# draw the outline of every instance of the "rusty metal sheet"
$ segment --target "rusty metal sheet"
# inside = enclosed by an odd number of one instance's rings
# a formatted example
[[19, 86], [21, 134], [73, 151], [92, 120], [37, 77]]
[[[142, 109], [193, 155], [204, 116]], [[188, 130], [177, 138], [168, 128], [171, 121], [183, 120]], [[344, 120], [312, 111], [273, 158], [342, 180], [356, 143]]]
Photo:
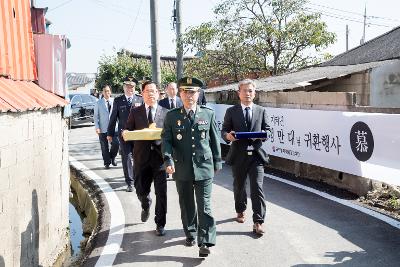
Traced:
[[44, 34], [46, 33], [45, 18], [45, 14], [47, 10], [47, 8], [31, 8], [31, 21], [33, 33], [40, 34]]
[[33, 36], [31, 22], [30, 1], [22, 0], [2, 0], [0, 3], [0, 76], [4, 76], [16, 80], [36, 80], [37, 76], [35, 62]]
[[14, 112], [21, 112], [29, 110], [40, 110], [53, 108], [59, 106], [63, 107], [67, 104], [66, 100], [56, 95], [46, 91], [34, 83], [29, 81], [16, 81], [2, 77], [0, 77], [0, 112], [7, 112], [9, 111]]

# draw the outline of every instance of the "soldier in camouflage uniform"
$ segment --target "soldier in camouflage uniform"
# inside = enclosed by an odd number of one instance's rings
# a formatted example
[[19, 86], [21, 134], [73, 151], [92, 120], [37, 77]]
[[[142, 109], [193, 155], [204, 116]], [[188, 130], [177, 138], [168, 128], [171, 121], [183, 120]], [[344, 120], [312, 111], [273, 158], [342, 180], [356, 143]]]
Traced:
[[[196, 234], [199, 248], [199, 256], [204, 257], [210, 254], [210, 247], [214, 246], [216, 241], [216, 230], [215, 221], [211, 213], [211, 194], [214, 172], [222, 169], [220, 141], [215, 121], [215, 115], [213, 110], [207, 107], [196, 104], [202, 83], [199, 79], [184, 77], [179, 82], [179, 87], [180, 93], [184, 106], [180, 108], [170, 110], [165, 117], [162, 135], [162, 150], [167, 173], [172, 174], [176, 184], [181, 212], [181, 216], [183, 227], [186, 237], [185, 246], [194, 246]], [[196, 197], [197, 209], [195, 202]]]

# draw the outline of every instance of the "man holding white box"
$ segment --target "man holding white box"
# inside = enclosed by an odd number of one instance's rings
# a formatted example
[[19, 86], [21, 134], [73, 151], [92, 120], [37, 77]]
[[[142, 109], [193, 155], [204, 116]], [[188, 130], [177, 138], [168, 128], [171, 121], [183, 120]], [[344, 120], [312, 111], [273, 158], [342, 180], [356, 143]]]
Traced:
[[[151, 185], [154, 181], [154, 188], [156, 196], [155, 217], [156, 229], [156, 235], [161, 236], [165, 234], [164, 228], [166, 223], [167, 201], [167, 186], [165, 169], [163, 166], [163, 158], [161, 154], [161, 140], [134, 140], [133, 156], [136, 176], [134, 184], [137, 196], [141, 203], [142, 208], [141, 219], [145, 223], [149, 217], [149, 211], [152, 201], [150, 194]], [[165, 116], [168, 110], [157, 104], [159, 96], [159, 92], [155, 83], [151, 81], [147, 81], [142, 84], [142, 94], [144, 102], [141, 106], [132, 109], [127, 120], [123, 134], [125, 137], [126, 130], [133, 131], [138, 130], [142, 130], [146, 128], [162, 128]]]

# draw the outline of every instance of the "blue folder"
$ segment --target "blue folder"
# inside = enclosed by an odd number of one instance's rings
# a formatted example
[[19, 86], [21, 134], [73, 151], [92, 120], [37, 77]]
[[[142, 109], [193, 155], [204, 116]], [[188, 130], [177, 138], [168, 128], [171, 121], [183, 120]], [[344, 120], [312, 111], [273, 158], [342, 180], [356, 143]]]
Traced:
[[253, 138], [266, 139], [267, 137], [267, 132], [236, 132], [235, 134], [235, 138], [238, 139], [249, 139]]

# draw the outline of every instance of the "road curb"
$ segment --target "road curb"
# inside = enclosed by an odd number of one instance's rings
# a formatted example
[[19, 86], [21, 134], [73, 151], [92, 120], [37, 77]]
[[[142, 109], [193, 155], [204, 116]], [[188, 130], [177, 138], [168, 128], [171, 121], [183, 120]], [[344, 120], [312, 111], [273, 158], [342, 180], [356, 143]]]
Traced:
[[[114, 260], [120, 248], [124, 232], [125, 222], [125, 216], [120, 202], [116, 194], [106, 181], [83, 164], [74, 158], [70, 156], [70, 164], [71, 172], [75, 173], [80, 179], [81, 182], [91, 195], [92, 199], [95, 199], [96, 207], [98, 211], [98, 222], [88, 243], [91, 242], [86, 247], [82, 262], [83, 266], [112, 266]], [[110, 202], [113, 207], [112, 211], [110, 208]]]

